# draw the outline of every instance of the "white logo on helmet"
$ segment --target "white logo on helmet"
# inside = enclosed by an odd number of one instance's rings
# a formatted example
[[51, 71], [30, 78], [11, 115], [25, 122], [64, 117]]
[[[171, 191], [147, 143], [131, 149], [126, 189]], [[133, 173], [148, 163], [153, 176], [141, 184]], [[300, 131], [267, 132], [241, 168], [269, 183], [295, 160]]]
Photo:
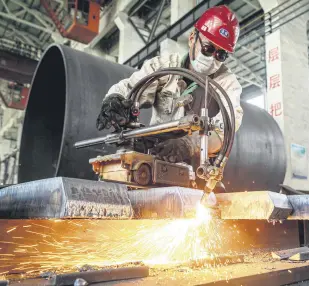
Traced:
[[226, 29], [222, 28], [219, 30], [219, 32], [223, 37], [228, 38], [229, 37], [229, 33]]
[[207, 26], [204, 24], [201, 28], [202, 31], [206, 31], [207, 30]]

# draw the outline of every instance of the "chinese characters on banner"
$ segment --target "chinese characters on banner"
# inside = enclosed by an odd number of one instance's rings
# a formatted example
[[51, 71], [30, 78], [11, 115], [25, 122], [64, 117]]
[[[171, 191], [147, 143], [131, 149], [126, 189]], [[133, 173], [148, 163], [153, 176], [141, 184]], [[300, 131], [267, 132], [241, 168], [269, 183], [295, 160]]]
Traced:
[[268, 61], [271, 62], [278, 60], [279, 60], [279, 47], [274, 47], [276, 48], [271, 48], [273, 49], [269, 50], [268, 57]]
[[276, 120], [282, 131], [284, 126], [284, 121], [282, 87], [281, 57], [280, 50], [280, 32], [279, 30], [267, 36], [265, 40], [266, 48], [266, 57], [267, 77], [267, 106], [269, 114]]
[[276, 103], [271, 104], [269, 112], [273, 117], [277, 117], [282, 115], [282, 103], [280, 102]]
[[269, 89], [274, 89], [278, 87], [280, 87], [280, 75], [278, 74], [274, 74], [276, 75], [270, 76], [269, 81]]

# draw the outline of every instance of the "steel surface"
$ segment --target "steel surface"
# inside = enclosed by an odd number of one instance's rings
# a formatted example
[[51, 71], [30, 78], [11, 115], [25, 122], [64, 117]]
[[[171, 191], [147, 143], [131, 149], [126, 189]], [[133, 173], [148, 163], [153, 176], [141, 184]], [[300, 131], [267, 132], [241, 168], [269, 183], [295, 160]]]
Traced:
[[286, 157], [284, 141], [282, 133], [279, 127], [272, 117], [266, 111], [248, 103], [242, 102], [242, 106], [244, 113], [241, 128], [237, 131], [231, 154], [225, 169], [223, 181], [228, 192], [243, 191], [256, 191], [265, 190], [278, 192], [280, 188], [279, 184], [284, 181], [286, 169]]
[[57, 178], [44, 179], [10, 186], [1, 190], [0, 195], [0, 218], [16, 219], [31, 218], [112, 218], [116, 219], [119, 218], [126, 219], [131, 218], [133, 214], [131, 204], [128, 197], [127, 189], [124, 185], [111, 183], [70, 178], [56, 177]]
[[88, 282], [89, 284], [101, 282], [120, 280], [132, 279], [137, 278], [141, 278], [149, 276], [149, 267], [145, 266], [140, 266], [136, 267], [126, 267], [114, 269], [107, 269], [96, 271], [90, 271], [74, 273], [61, 274], [56, 276], [53, 280], [52, 285], [59, 286], [69, 285], [73, 285], [76, 279], [81, 278]]
[[[76, 150], [73, 146], [75, 142], [88, 138], [94, 138], [107, 135], [111, 130], [100, 132], [96, 130], [95, 124], [102, 100], [110, 86], [118, 81], [131, 75], [134, 70], [128, 67], [116, 64], [82, 52], [74, 50], [66, 46], [52, 45], [46, 51], [38, 66], [33, 81], [23, 129], [20, 154], [19, 181], [23, 182], [56, 176], [61, 176], [88, 179], [95, 179], [95, 174], [89, 164], [89, 159], [96, 157], [102, 149], [87, 148], [83, 150]], [[271, 190], [276, 192], [280, 189], [278, 185], [284, 181], [286, 165], [286, 157], [282, 133], [274, 119], [265, 111], [248, 103], [242, 102], [244, 113], [242, 125], [237, 133], [231, 155], [224, 173], [224, 182], [228, 191], [232, 192], [239, 191]], [[151, 114], [151, 109], [146, 109], [140, 121], [147, 124]], [[111, 146], [105, 146], [104, 155], [113, 153], [117, 150]], [[53, 71], [51, 77], [51, 65]]]
[[[109, 286], [116, 285], [120, 286], [139, 285], [143, 285], [147, 286], [158, 285], [184, 286], [191, 285], [214, 285], [253, 286], [278, 286], [285, 285], [304, 286], [309, 284], [309, 266], [305, 263], [269, 262], [265, 262], [261, 259], [258, 261], [242, 264], [242, 263], [231, 265], [222, 265], [214, 267], [206, 267], [202, 269], [189, 269], [185, 267], [157, 267], [155, 266], [150, 268], [150, 273], [149, 277], [131, 280], [122, 280], [111, 282], [96, 283], [95, 286]], [[50, 280], [42, 279], [29, 279], [20, 281], [10, 281], [10, 286], [16, 286], [25, 285], [34, 286], [32, 285], [51, 286]]]
[[[72, 177], [84, 179], [97, 179], [89, 164], [89, 159], [94, 157], [99, 153], [92, 149], [76, 150], [73, 146], [75, 142], [87, 138], [91, 138], [109, 134], [110, 130], [99, 132], [96, 128], [96, 118], [99, 113], [102, 100], [110, 87], [121, 79], [127, 77], [133, 72], [133, 68], [118, 65], [106, 60], [63, 46], [52, 45], [44, 54], [36, 70], [32, 83], [28, 105], [25, 116], [20, 153], [19, 182], [24, 182], [57, 176]], [[112, 146], [107, 146], [106, 154], [113, 153], [117, 150]]]
[[[274, 270], [263, 273], [256, 273], [240, 277], [234, 277], [228, 280], [228, 284], [234, 286], [242, 285], [247, 286], [261, 286], [259, 285], [268, 286], [273, 286], [292, 285], [296, 286], [297, 285], [308, 285], [309, 281], [309, 265], [303, 265], [298, 267], [294, 267], [291, 269], [287, 267], [284, 269], [278, 269], [274, 268]], [[226, 279], [223, 279], [219, 281], [215, 281], [208, 283], [202, 283], [198, 285], [208, 286], [212, 285], [221, 286], [226, 285], [227, 283]], [[300, 284], [293, 284], [298, 283]]]
[[269, 220], [280, 220], [287, 219], [292, 212], [292, 207], [286, 195], [267, 191], [257, 191], [255, 192], [248, 192], [234, 193], [218, 194], [216, 195], [221, 214], [221, 219], [249, 219], [254, 220], [258, 219]]
[[202, 196], [203, 192], [199, 190], [181, 187], [167, 187], [163, 188], [153, 188], [146, 190], [132, 190], [127, 193], [129, 197], [136, 217], [146, 218], [157, 217], [161, 218], [172, 217], [189, 217], [195, 214], [196, 207]]
[[292, 196], [288, 196], [289, 201], [293, 209], [293, 213], [289, 217], [288, 219], [293, 220], [309, 220], [309, 195], [290, 195]]

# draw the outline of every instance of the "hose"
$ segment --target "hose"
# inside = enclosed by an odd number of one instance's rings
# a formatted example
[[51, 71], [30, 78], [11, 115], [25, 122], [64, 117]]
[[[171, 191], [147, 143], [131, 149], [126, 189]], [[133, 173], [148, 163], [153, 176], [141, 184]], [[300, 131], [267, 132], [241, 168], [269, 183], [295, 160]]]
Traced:
[[[194, 81], [202, 87], [205, 88], [204, 80], [195, 73], [185, 69], [179, 68], [168, 68], [166, 69], [162, 69], [147, 76], [137, 83], [131, 91], [128, 96], [130, 98], [135, 102], [139, 102], [140, 97], [143, 91], [154, 81], [163, 76], [171, 74], [180, 75], [188, 78]], [[228, 140], [230, 133], [230, 124], [226, 110], [223, 104], [219, 95], [215, 94], [216, 100], [223, 115], [224, 128], [224, 132], [225, 136], [223, 141], [223, 145], [215, 163], [218, 167], [219, 166], [223, 158], [227, 156], [228, 158], [229, 153], [226, 153], [229, 145]], [[215, 86], [218, 83], [214, 82]], [[219, 88], [222, 89], [220, 85]], [[137, 91], [135, 95], [135, 90]]]
[[[223, 146], [214, 164], [218, 167], [220, 166], [223, 160], [226, 161], [230, 154], [233, 145], [235, 132], [235, 116], [232, 103], [229, 97], [222, 87], [216, 82], [212, 79], [208, 78], [209, 83], [218, 89], [221, 93], [225, 99], [228, 105], [230, 112], [230, 117], [219, 94], [215, 93], [213, 96], [217, 103], [222, 114], [223, 121], [224, 125], [224, 133]], [[143, 93], [147, 88], [151, 84], [155, 81], [164, 76], [171, 75], [176, 75], [184, 77], [189, 79], [195, 82], [200, 86], [205, 89], [205, 79], [198, 74], [189, 70], [182, 68], [164, 68], [144, 77], [144, 78], [137, 82], [128, 94], [128, 98], [131, 99], [134, 103], [139, 102], [140, 98]]]

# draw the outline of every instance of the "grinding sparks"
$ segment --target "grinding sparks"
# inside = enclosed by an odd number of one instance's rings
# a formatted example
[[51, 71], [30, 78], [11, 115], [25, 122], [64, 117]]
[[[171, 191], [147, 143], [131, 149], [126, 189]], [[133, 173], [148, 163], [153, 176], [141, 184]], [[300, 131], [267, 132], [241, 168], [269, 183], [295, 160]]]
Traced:
[[113, 221], [95, 220], [64, 220], [60, 223], [54, 223], [60, 221], [50, 220], [32, 221], [28, 220], [26, 225], [23, 221], [14, 221], [14, 232], [9, 232], [12, 228], [8, 228], [2, 242], [0, 242], [0, 255], [7, 268], [2, 268], [1, 271], [13, 271], [20, 273], [38, 273], [46, 271], [55, 271], [68, 272], [84, 265], [98, 266], [99, 267], [129, 262], [140, 261], [149, 264], [171, 264], [206, 257], [211, 257], [222, 243], [220, 233], [218, 229], [219, 222], [212, 219], [210, 211], [202, 206], [198, 205], [195, 219], [139, 220], [117, 220]]
[[17, 227], [14, 227], [12, 228], [8, 230], [7, 229], [7, 233], [9, 233], [15, 230], [16, 230]]

